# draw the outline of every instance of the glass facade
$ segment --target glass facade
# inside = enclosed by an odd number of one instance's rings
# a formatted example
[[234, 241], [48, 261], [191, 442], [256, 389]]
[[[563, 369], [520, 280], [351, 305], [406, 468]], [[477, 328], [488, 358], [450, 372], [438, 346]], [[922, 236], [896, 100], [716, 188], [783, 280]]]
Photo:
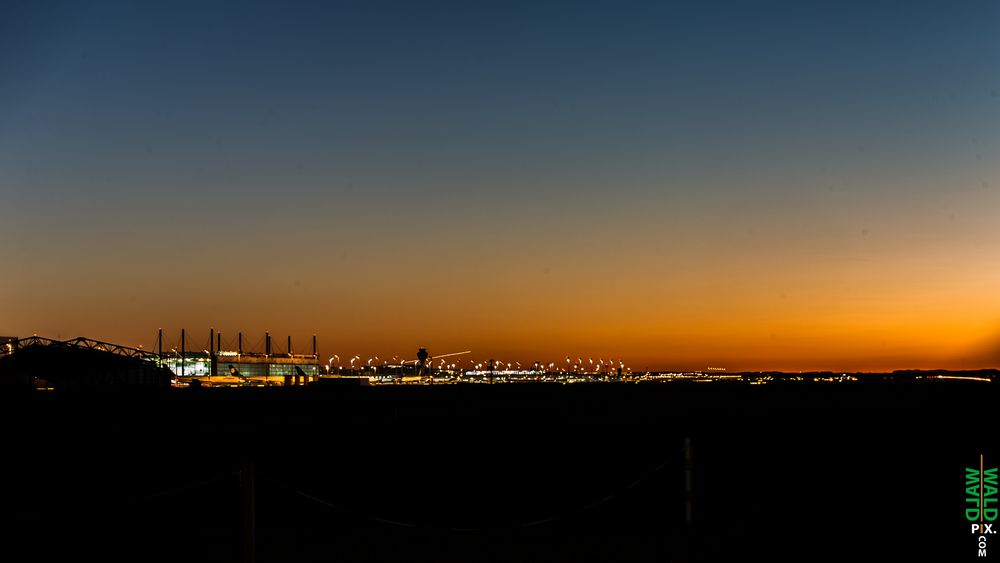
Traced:
[[208, 376], [211, 370], [211, 361], [209, 357], [205, 356], [193, 357], [187, 356], [182, 359], [178, 356], [174, 356], [163, 358], [164, 366], [171, 370], [177, 376], [193, 377]]
[[290, 364], [230, 362], [226, 362], [221, 359], [219, 360], [218, 375], [230, 375], [230, 365], [234, 368], [244, 377], [263, 377], [267, 376], [283, 378], [286, 374], [294, 377], [297, 373], [295, 369], [297, 367], [308, 376], [316, 376], [319, 374], [318, 365], [312, 364]]
[[217, 357], [216, 373], [212, 373], [212, 364], [211, 357], [205, 354], [187, 355], [182, 359], [179, 355], [166, 356], [163, 360], [163, 365], [169, 369], [177, 376], [189, 377], [236, 376], [235, 370], [241, 377], [255, 379], [268, 377], [279, 381], [288, 376], [295, 377], [297, 373], [296, 368], [300, 369], [307, 377], [316, 377], [320, 374], [318, 365], [312, 358], [287, 358], [279, 356], [268, 359], [262, 356], [230, 355], [224, 354]]

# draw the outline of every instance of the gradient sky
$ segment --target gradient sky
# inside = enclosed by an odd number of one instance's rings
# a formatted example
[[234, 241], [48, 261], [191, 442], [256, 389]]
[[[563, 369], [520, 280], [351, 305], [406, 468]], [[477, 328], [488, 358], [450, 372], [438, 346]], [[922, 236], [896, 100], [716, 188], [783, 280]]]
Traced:
[[160, 326], [173, 341], [183, 326], [206, 342], [209, 325], [225, 333], [292, 335], [301, 348], [315, 332], [324, 355], [411, 356], [419, 344], [437, 353], [472, 349], [476, 358], [559, 361], [567, 355], [622, 358], [636, 368], [851, 369], [995, 367], [1000, 363], [1000, 6], [994, 2], [864, 2], [351, 2], [347, 3], [27, 2], [0, 10], [0, 334], [95, 338], [150, 347]]

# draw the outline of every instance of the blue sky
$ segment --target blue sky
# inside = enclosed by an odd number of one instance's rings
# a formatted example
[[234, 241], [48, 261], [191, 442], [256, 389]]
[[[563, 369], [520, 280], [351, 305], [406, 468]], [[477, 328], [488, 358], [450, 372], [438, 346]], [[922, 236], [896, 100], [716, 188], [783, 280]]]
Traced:
[[[396, 2], [310, 3], [68, 2], [8, 4], [0, 26], [0, 227], [13, 265], [0, 279], [5, 310], [0, 333], [54, 332], [137, 339], [159, 324], [316, 332], [358, 350], [405, 347], [415, 340], [457, 346], [494, 308], [514, 315], [474, 339], [513, 356], [544, 353], [546, 337], [555, 348], [626, 350], [651, 362], [697, 364], [719, 356], [737, 363], [806, 356], [815, 346], [798, 338], [762, 347], [757, 335], [812, 334], [855, 363], [905, 360], [915, 347], [906, 302], [931, 303], [927, 319], [989, 332], [998, 321], [987, 290], [1000, 273], [988, 258], [997, 245], [1000, 54], [998, 6], [993, 2], [522, 3]], [[872, 302], [889, 323], [876, 327], [889, 350], [862, 349], [846, 335], [852, 319], [867, 327]], [[965, 333], [936, 355], [911, 362], [954, 361], [978, 344]], [[725, 309], [747, 332], [701, 328], [700, 319]], [[712, 279], [758, 269], [769, 264], [738, 289], [713, 286]], [[802, 318], [809, 303], [826, 303], [835, 328]], [[801, 303], [771, 307], [770, 317], [752, 312], [781, 295], [800, 295]], [[692, 358], [670, 345], [698, 333], [702, 346]], [[441, 303], [398, 321], [399, 313], [417, 301]], [[587, 319], [622, 337], [576, 330]], [[206, 278], [227, 289], [213, 299], [205, 296]], [[893, 282], [892, 274], [929, 279], [935, 282]], [[809, 274], [789, 281], [788, 264]], [[346, 330], [341, 319], [371, 319]], [[719, 352], [721, 340], [740, 352]], [[913, 295], [901, 305], [890, 296]]]

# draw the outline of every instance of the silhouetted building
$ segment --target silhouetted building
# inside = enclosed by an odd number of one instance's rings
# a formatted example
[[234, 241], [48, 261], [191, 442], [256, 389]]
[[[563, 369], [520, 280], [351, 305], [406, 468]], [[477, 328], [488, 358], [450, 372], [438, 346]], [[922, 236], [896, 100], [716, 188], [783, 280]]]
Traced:
[[157, 366], [155, 362], [147, 358], [126, 355], [95, 346], [96, 342], [83, 339], [65, 342], [36, 338], [18, 342], [11, 352], [0, 358], [0, 387], [12, 388], [65, 390], [72, 389], [117, 388], [165, 388], [171, 385], [172, 374], [168, 369]]

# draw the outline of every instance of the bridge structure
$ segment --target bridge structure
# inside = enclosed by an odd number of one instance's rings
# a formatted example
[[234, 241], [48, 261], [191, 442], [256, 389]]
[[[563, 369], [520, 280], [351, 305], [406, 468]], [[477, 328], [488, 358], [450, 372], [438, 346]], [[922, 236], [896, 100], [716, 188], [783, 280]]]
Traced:
[[160, 354], [149, 351], [83, 337], [61, 340], [34, 335], [29, 337], [8, 337], [0, 350], [0, 387], [16, 389], [57, 390], [161, 388], [170, 386], [174, 375], [162, 364]]
[[159, 363], [161, 356], [155, 352], [87, 338], [82, 336], [67, 340], [59, 340], [33, 335], [25, 338], [16, 338], [9, 342], [8, 352], [12, 353], [18, 350], [32, 346], [52, 346], [94, 350], [110, 353], [130, 358]]

